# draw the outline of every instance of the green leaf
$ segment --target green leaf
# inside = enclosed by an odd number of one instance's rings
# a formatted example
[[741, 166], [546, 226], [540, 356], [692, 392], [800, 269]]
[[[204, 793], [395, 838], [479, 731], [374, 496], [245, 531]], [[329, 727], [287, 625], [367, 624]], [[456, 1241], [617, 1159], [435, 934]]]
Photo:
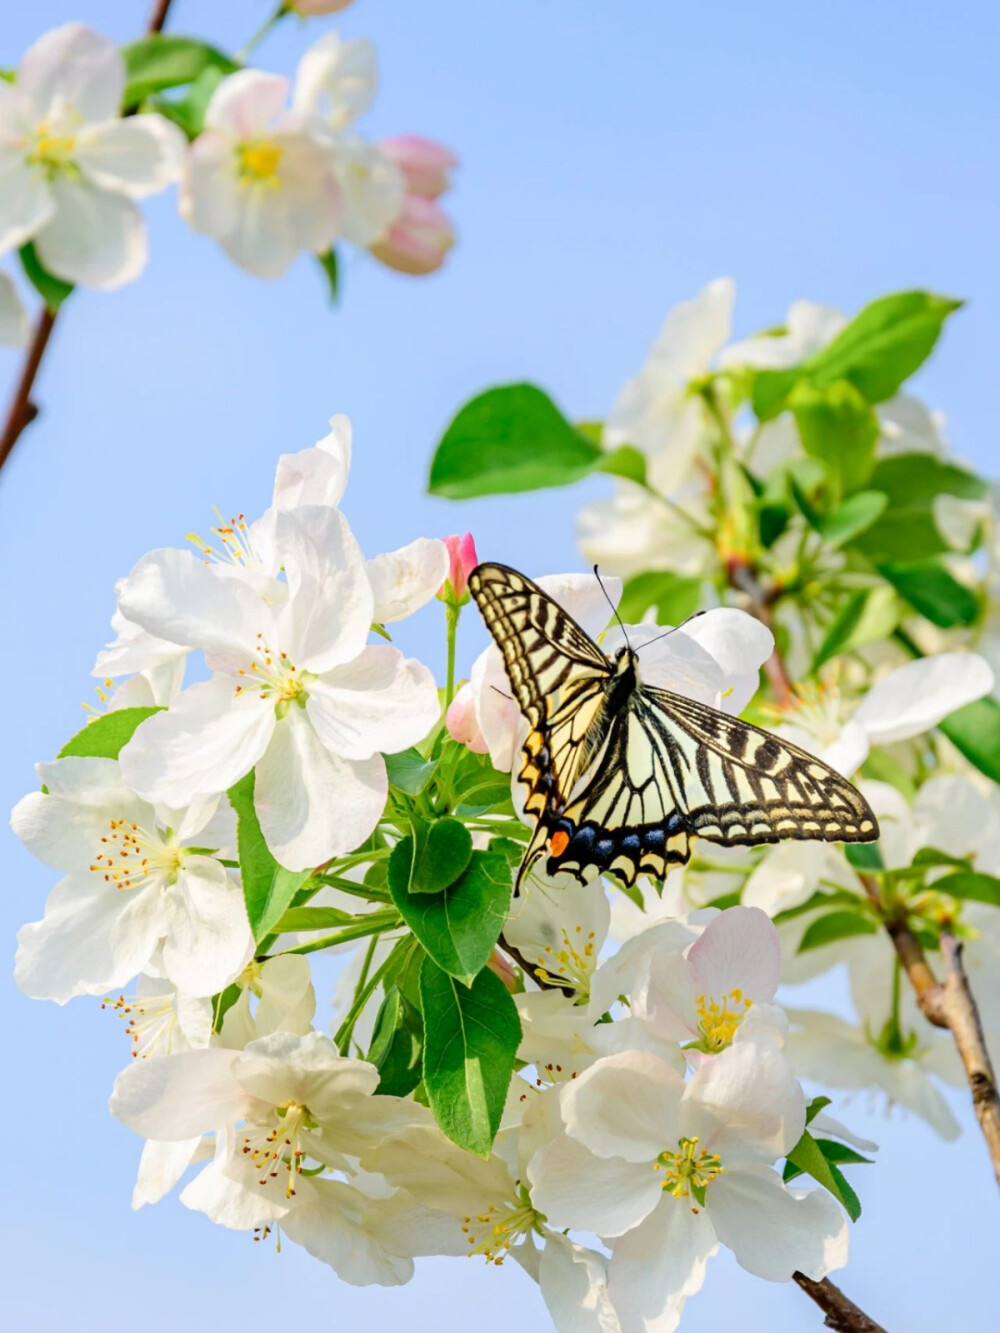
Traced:
[[430, 493], [452, 499], [534, 490], [573, 482], [587, 475], [604, 457], [603, 451], [570, 423], [542, 390], [530, 384], [516, 384], [487, 390], [467, 403], [448, 426], [432, 460], [429, 485]]
[[971, 763], [995, 782], [1000, 783], [1000, 704], [993, 698], [987, 697], [966, 705], [952, 713], [939, 724], [939, 728], [964, 756]]
[[840, 1141], [826, 1138], [817, 1138], [816, 1142], [822, 1153], [828, 1162], [836, 1164], [873, 1164], [871, 1159], [864, 1156], [848, 1145]]
[[812, 922], [805, 931], [799, 945], [798, 953], [806, 952], [839, 940], [856, 936], [877, 933], [878, 927], [875, 921], [869, 916], [859, 911], [845, 909], [831, 912]]
[[818, 1095], [812, 1099], [806, 1108], [806, 1125], [810, 1124], [816, 1117], [821, 1112], [832, 1103], [832, 1099], [824, 1095]]
[[488, 1158], [497, 1131], [522, 1034], [515, 1004], [500, 979], [485, 967], [467, 988], [426, 958], [420, 972], [420, 995], [424, 1028], [423, 1077], [431, 1110], [444, 1133], [459, 1146], [481, 1157]]
[[970, 869], [969, 859], [957, 857], [930, 846], [918, 849], [913, 859], [913, 866], [918, 867], [927, 867], [945, 865], [950, 865], [966, 870]]
[[152, 94], [191, 83], [208, 68], [216, 69], [227, 75], [241, 68], [238, 63], [219, 49], [197, 39], [173, 34], [151, 34], [122, 47], [127, 79], [123, 100], [124, 109], [136, 107]]
[[828, 345], [804, 364], [815, 383], [823, 386], [845, 378], [871, 403], [879, 403], [895, 395], [903, 383], [923, 364], [935, 345], [946, 317], [962, 305], [961, 301], [921, 291], [905, 291], [880, 298], [866, 306]]
[[203, 132], [205, 114], [212, 96], [225, 75], [222, 69], [213, 66], [203, 70], [181, 97], [159, 97], [153, 99], [152, 104], [155, 110], [176, 124], [191, 141]]
[[752, 405], [755, 414], [761, 422], [772, 419], [785, 409], [789, 396], [802, 376], [802, 368], [797, 367], [787, 369], [758, 371], [754, 379], [752, 393]]
[[888, 586], [857, 589], [847, 597], [836, 613], [817, 652], [811, 670], [816, 671], [833, 657], [866, 643], [886, 638], [899, 621], [899, 607], [893, 590]]
[[875, 523], [856, 539], [855, 546], [873, 560], [911, 560], [942, 554], [949, 549], [934, 520], [933, 511], [935, 496], [944, 493], [967, 499], [981, 499], [988, 493], [987, 483], [970, 472], [925, 453], [912, 453], [891, 456], [877, 461], [870, 479], [871, 488], [885, 493], [890, 499], [889, 506]]
[[646, 457], [642, 452], [633, 446], [626, 444], [604, 454], [594, 466], [594, 471], [622, 477], [641, 485], [646, 485]]
[[385, 755], [385, 761], [390, 785], [410, 796], [420, 795], [426, 788], [437, 767], [437, 762], [425, 759], [416, 748], [412, 748], [395, 754]]
[[878, 872], [885, 869], [884, 863], [879, 842], [865, 843], [847, 843], [844, 848], [846, 859], [853, 868], [865, 872]]
[[60, 750], [57, 757], [61, 758], [71, 756], [117, 759], [121, 750], [131, 739], [138, 726], [147, 719], [163, 709], [155, 707], [135, 707], [108, 712], [98, 717], [73, 736]]
[[808, 1174], [831, 1193], [843, 1206], [853, 1221], [857, 1221], [861, 1213], [861, 1206], [856, 1194], [836, 1165], [827, 1159], [817, 1140], [806, 1130], [796, 1145], [788, 1154], [784, 1177], [787, 1181], [802, 1173]]
[[878, 565], [879, 572], [915, 610], [937, 627], [945, 629], [960, 625], [967, 626], [975, 623], [979, 608], [978, 599], [972, 591], [958, 581], [937, 559], [927, 559], [919, 561], [899, 562], [885, 562]]
[[51, 274], [42, 263], [33, 242], [29, 241], [19, 249], [19, 254], [25, 275], [42, 298], [50, 312], [55, 314], [69, 295], [73, 292], [74, 286]]
[[399, 841], [393, 849], [389, 864], [389, 882], [405, 883], [409, 894], [438, 894], [457, 881], [467, 868], [472, 857], [472, 838], [465, 826], [455, 818], [447, 817], [429, 824], [419, 819], [413, 819], [413, 833]]
[[509, 908], [512, 883], [511, 866], [503, 854], [475, 851], [466, 870], [457, 881], [439, 893], [412, 893], [408, 888], [411, 856], [410, 848], [399, 849], [410, 839], [403, 839], [394, 850], [390, 860], [389, 883], [393, 901], [409, 928], [439, 967], [468, 984], [484, 966], [502, 929]]
[[337, 908], [318, 906], [292, 907], [288, 908], [273, 926], [273, 933], [277, 934], [332, 929], [350, 924], [356, 920], [363, 918]]
[[941, 892], [963, 900], [977, 901], [1000, 907], [1000, 879], [991, 875], [975, 872], [957, 872], [935, 880], [928, 887], [935, 892]]
[[510, 775], [498, 772], [493, 766], [488, 755], [480, 755], [466, 750], [457, 766], [451, 780], [451, 800], [456, 814], [465, 817], [475, 817], [490, 811], [501, 810], [513, 813]]
[[830, 514], [820, 519], [817, 529], [829, 545], [835, 549], [844, 546], [869, 528], [883, 513], [889, 503], [887, 495], [879, 491], [867, 490], [857, 492], [849, 497]]
[[328, 299], [331, 305], [337, 305], [339, 298], [339, 268], [336, 248], [332, 247], [327, 251], [316, 256], [317, 261], [325, 276]]
[[310, 871], [292, 871], [280, 866], [267, 847], [254, 807], [255, 776], [253, 770], [228, 790], [228, 798], [237, 816], [237, 846], [246, 907], [254, 938], [258, 942], [270, 932], [285, 912], [296, 892], [310, 875]]
[[372, 1039], [367, 1058], [379, 1070], [380, 1078], [376, 1091], [380, 1095], [406, 1097], [418, 1084], [422, 1075], [421, 1060], [423, 1041], [423, 1027], [420, 1011], [394, 986], [388, 989], [375, 1021]]
[[635, 576], [626, 582], [618, 609], [623, 620], [628, 624], [639, 623], [651, 607], [656, 609], [658, 623], [678, 625], [691, 616], [698, 609], [701, 598], [702, 580], [685, 577], [666, 571], [653, 571]]
[[822, 388], [804, 380], [796, 386], [788, 401], [795, 418], [803, 448], [808, 455], [824, 464], [833, 478], [837, 478], [840, 491], [846, 493], [858, 490], [871, 476], [880, 426], [873, 409], [858, 390], [847, 380], [839, 380]]

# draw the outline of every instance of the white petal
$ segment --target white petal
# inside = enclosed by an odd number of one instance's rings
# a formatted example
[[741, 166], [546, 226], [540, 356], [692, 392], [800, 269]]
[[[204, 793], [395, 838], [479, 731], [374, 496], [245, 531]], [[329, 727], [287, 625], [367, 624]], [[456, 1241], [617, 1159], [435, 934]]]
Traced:
[[403, 1284], [413, 1276], [413, 1259], [390, 1253], [366, 1227], [367, 1199], [356, 1189], [340, 1180], [315, 1179], [297, 1182], [294, 1205], [282, 1221], [282, 1230], [312, 1255], [331, 1266], [341, 1279], [357, 1286], [376, 1284], [386, 1286]]
[[0, 254], [20, 246], [38, 232], [51, 218], [55, 209], [55, 201], [45, 177], [25, 166], [20, 153], [0, 147]]
[[542, 576], [535, 580], [547, 595], [558, 603], [590, 637], [597, 638], [607, 625], [613, 614], [609, 602], [616, 607], [622, 596], [622, 581], [618, 578], [601, 576], [601, 582], [592, 574], [569, 573]]
[[685, 627], [685, 634], [706, 649], [720, 666], [725, 677], [724, 696], [718, 705], [733, 715], [741, 713], [756, 691], [759, 680], [759, 669], [774, 650], [774, 639], [770, 630], [754, 617], [733, 608], [715, 608], [691, 620]]
[[330, 433], [312, 448], [280, 456], [276, 472], [272, 504], [277, 509], [291, 509], [304, 505], [338, 506], [347, 484], [351, 458], [351, 424], [347, 415], [337, 414], [330, 419]]
[[621, 1323], [622, 1333], [672, 1333], [679, 1323], [685, 1300], [703, 1286], [708, 1260], [717, 1252], [718, 1244], [706, 1211], [692, 1208], [690, 1198], [677, 1199], [661, 1191], [661, 1202], [644, 1223], [615, 1243], [609, 1268], [609, 1292]]
[[781, 952], [777, 932], [765, 912], [753, 907], [735, 906], [720, 913], [707, 927], [688, 953], [688, 960], [699, 992], [720, 1002], [734, 990], [739, 990], [752, 1001], [772, 999], [777, 987], [781, 964]]
[[152, 811], [123, 785], [116, 761], [78, 757], [68, 757], [39, 767], [41, 780], [48, 786], [49, 794], [34, 792], [21, 799], [11, 815], [11, 827], [32, 853], [46, 864], [61, 871], [86, 871], [100, 852], [111, 818], [124, 818], [137, 822], [151, 822]]
[[330, 31], [310, 46], [301, 58], [296, 72], [293, 103], [296, 110], [317, 115], [336, 127], [344, 126], [369, 107], [375, 92], [377, 79], [375, 47], [365, 38], [344, 41], [336, 31]]
[[662, 1193], [658, 1178], [652, 1170], [652, 1161], [632, 1163], [616, 1157], [598, 1157], [568, 1135], [560, 1134], [534, 1155], [528, 1167], [533, 1201], [555, 1228], [567, 1228], [609, 1236], [619, 1235], [638, 1225], [656, 1206]]
[[769, 1041], [754, 1039], [736, 1043], [702, 1064], [686, 1087], [680, 1113], [680, 1132], [688, 1137], [699, 1136], [706, 1150], [721, 1154], [724, 1166], [734, 1161], [773, 1161], [795, 1146], [805, 1126], [805, 1098], [788, 1057]]
[[180, 808], [195, 799], [224, 792], [251, 769], [265, 751], [275, 727], [275, 710], [265, 697], [253, 692], [234, 697], [232, 677], [218, 676], [207, 682], [196, 684], [183, 691], [168, 711], [154, 715], [142, 723], [119, 756], [123, 774], [131, 787], [153, 801]]
[[21, 301], [16, 287], [8, 274], [0, 271], [0, 346], [9, 346], [17, 348], [25, 346], [30, 336], [30, 325], [27, 313]]
[[252, 954], [253, 943], [242, 892], [238, 882], [230, 878], [218, 861], [206, 856], [192, 856], [185, 859], [170, 894], [172, 908], [168, 935], [163, 948], [163, 965], [167, 976], [181, 990], [192, 995], [209, 996], [226, 988], [241, 971]]
[[541, 1291], [557, 1333], [619, 1333], [620, 1326], [609, 1296], [607, 1280], [607, 1261], [599, 1253], [576, 1244], [563, 1236], [550, 1231], [540, 1262], [539, 1274]]
[[109, 290], [135, 279], [145, 266], [148, 252], [145, 226], [136, 206], [127, 197], [57, 175], [49, 184], [56, 205], [54, 215], [36, 234], [35, 243], [41, 260], [49, 271], [68, 282]]
[[180, 177], [187, 142], [179, 128], [158, 114], [144, 114], [126, 119], [109, 121], [86, 129], [78, 136], [74, 151], [74, 160], [94, 183], [103, 189], [120, 192], [133, 199], [140, 199], [163, 190]]
[[255, 1018], [258, 1037], [280, 1030], [303, 1033], [309, 1032], [315, 1009], [315, 997], [308, 960], [300, 955], [285, 954], [269, 959], [262, 967], [257, 984], [260, 996]]
[[186, 1207], [202, 1212], [215, 1223], [236, 1230], [250, 1230], [266, 1222], [284, 1218], [289, 1210], [287, 1201], [284, 1197], [284, 1185], [280, 1190], [259, 1188], [256, 1179], [247, 1172], [232, 1174], [232, 1164], [220, 1155], [201, 1172], [181, 1193], [180, 1200]]
[[398, 650], [385, 644], [367, 646], [353, 662], [336, 668], [310, 683], [306, 712], [323, 745], [333, 753], [351, 759], [367, 759], [377, 753], [396, 753], [422, 740], [441, 717], [436, 683], [430, 671], [416, 660], [404, 658]]
[[223, 79], [212, 96], [205, 113], [205, 127], [209, 130], [222, 130], [240, 140], [248, 140], [262, 134], [283, 108], [289, 84], [286, 77], [246, 68]]
[[994, 687], [994, 674], [988, 663], [975, 653], [946, 653], [907, 663], [893, 671], [870, 690], [854, 714], [854, 720], [863, 724], [873, 744], [883, 744], [915, 736], [935, 726], [951, 712], [988, 694]]
[[564, 1089], [562, 1096], [562, 1114], [568, 1133], [601, 1157], [619, 1156], [636, 1163], [652, 1163], [665, 1146], [677, 1138], [678, 1108], [684, 1082], [676, 1072], [655, 1057], [643, 1052], [627, 1052], [600, 1060]]
[[789, 1190], [776, 1172], [764, 1166], [743, 1166], [723, 1172], [709, 1187], [706, 1198], [708, 1212], [720, 1241], [731, 1249], [740, 1265], [751, 1273], [771, 1281], [788, 1281], [796, 1270], [818, 1280], [847, 1262], [848, 1236], [846, 1216], [830, 1195], [820, 1188], [806, 1192]]
[[326, 750], [303, 711], [293, 707], [275, 730], [272, 741], [256, 768], [255, 806], [266, 842], [279, 863], [291, 869], [305, 869], [354, 850], [374, 829], [382, 813], [388, 791], [385, 763], [379, 754], [362, 762], [343, 759]]
[[368, 560], [366, 567], [375, 602], [373, 618], [377, 623], [391, 623], [411, 615], [435, 596], [448, 574], [449, 558], [447, 547], [438, 539], [419, 538], [403, 547]]
[[494, 768], [502, 772], [511, 772], [521, 733], [527, 729], [518, 705], [513, 695], [500, 653], [492, 645], [478, 657], [472, 666], [470, 682], [478, 724]]
[[232, 1075], [232, 1066], [239, 1053], [216, 1048], [182, 1052], [161, 1058], [135, 1061], [117, 1076], [108, 1109], [129, 1128], [145, 1137], [166, 1141], [179, 1141], [219, 1129], [245, 1115], [253, 1104]]
[[124, 66], [120, 53], [113, 43], [83, 23], [67, 23], [44, 34], [23, 55], [18, 68], [17, 86], [43, 116], [61, 102], [67, 103], [87, 121], [103, 121], [119, 115], [124, 85]]
[[342, 202], [341, 235], [355, 245], [367, 248], [382, 238], [403, 211], [406, 197], [406, 178], [398, 164], [377, 146], [355, 135], [337, 133], [330, 136], [330, 159], [340, 187]]
[[202, 1144], [201, 1135], [189, 1139], [169, 1142], [148, 1139], [143, 1148], [136, 1182], [132, 1196], [132, 1208], [137, 1210], [145, 1205], [158, 1202], [174, 1188], [195, 1158]]
[[242, 199], [236, 145], [227, 134], [206, 130], [189, 146], [180, 187], [178, 205], [181, 216], [195, 232], [220, 238], [231, 234], [236, 226]]
[[362, 553], [345, 517], [337, 509], [326, 506], [305, 506], [275, 513], [275, 537], [288, 579], [289, 597], [278, 618], [280, 638], [300, 669], [321, 673], [354, 660], [363, 649], [370, 628], [374, 603]]
[[70, 876], [61, 881], [49, 896], [43, 920], [24, 925], [19, 932], [15, 978], [22, 991], [31, 998], [50, 999], [62, 1004], [77, 994], [101, 994], [124, 984], [140, 971], [148, 956], [137, 960], [125, 956], [122, 966], [112, 940], [115, 926], [128, 898], [91, 874]]

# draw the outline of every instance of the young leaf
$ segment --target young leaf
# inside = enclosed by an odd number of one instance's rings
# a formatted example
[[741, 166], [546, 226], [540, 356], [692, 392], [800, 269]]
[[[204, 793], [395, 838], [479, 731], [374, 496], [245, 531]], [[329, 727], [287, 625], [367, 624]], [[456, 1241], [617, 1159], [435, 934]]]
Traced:
[[808, 1174], [831, 1193], [843, 1206], [853, 1221], [857, 1221], [861, 1213], [861, 1206], [857, 1196], [836, 1165], [829, 1161], [810, 1132], [806, 1130], [794, 1148], [788, 1153], [786, 1166], [783, 1176], [786, 1181], [802, 1173]]
[[858, 589], [851, 593], [837, 611], [816, 654], [812, 666], [814, 672], [832, 658], [854, 647], [887, 637], [899, 622], [899, 608], [894, 592], [889, 586]]
[[202, 71], [181, 97], [157, 97], [151, 103], [156, 110], [177, 125], [192, 142], [203, 132], [205, 114], [212, 96], [225, 74], [218, 66], [209, 66]]
[[935, 880], [929, 887], [936, 892], [946, 893], [959, 899], [977, 901], [1000, 907], [1000, 879], [991, 875], [975, 872], [957, 872]]
[[488, 755], [480, 755], [467, 750], [461, 758], [452, 776], [451, 785], [451, 801], [456, 814], [465, 817], [474, 817], [489, 811], [504, 810], [512, 812], [510, 775], [494, 769]]
[[810, 1102], [806, 1108], [806, 1125], [810, 1124], [820, 1112], [822, 1112], [828, 1105], [832, 1104], [832, 1099], [823, 1095], [816, 1095]]
[[832, 912], [820, 917], [808, 926], [800, 942], [798, 952], [806, 952], [844, 938], [877, 933], [878, 926], [871, 917], [859, 911], [845, 909]]
[[410, 796], [420, 795], [427, 787], [437, 767], [437, 762], [426, 759], [413, 747], [407, 750], [384, 756], [390, 785]]
[[389, 864], [390, 887], [394, 882], [405, 885], [409, 894], [438, 894], [457, 881], [466, 869], [472, 857], [472, 838], [465, 826], [456, 819], [448, 817], [429, 824], [419, 819], [413, 819], [413, 833], [399, 841], [393, 849]]
[[444, 971], [468, 984], [484, 966], [500, 933], [509, 908], [512, 883], [512, 868], [504, 855], [474, 851], [468, 867], [457, 881], [438, 893], [412, 893], [409, 889], [410, 858], [408, 854], [397, 857], [398, 843], [390, 862], [390, 889], [394, 903], [408, 926], [427, 952]]
[[197, 39], [171, 34], [150, 34], [123, 47], [122, 54], [125, 62], [127, 82], [123, 98], [123, 108], [134, 108], [152, 94], [191, 83], [207, 69], [214, 68], [227, 75], [240, 68], [239, 64], [219, 49]]
[[874, 464], [875, 448], [879, 433], [878, 421], [873, 409], [854, 385], [844, 378], [821, 388], [804, 380], [798, 384], [788, 400], [795, 418], [803, 448], [808, 455], [824, 463], [832, 477], [837, 478], [841, 494], [856, 491], [868, 481]]
[[857, 492], [849, 497], [830, 514], [820, 519], [817, 529], [832, 548], [839, 548], [847, 544], [869, 528], [881, 515], [888, 505], [888, 497], [880, 491], [867, 490]]
[[135, 731], [142, 722], [162, 710], [156, 707], [135, 707], [108, 712], [98, 717], [73, 736], [60, 750], [57, 757], [77, 756], [117, 759], [121, 750], [131, 739]]
[[980, 499], [987, 493], [988, 487], [982, 479], [951, 463], [947, 463], [927, 453], [911, 453], [891, 456], [877, 461], [870, 479], [870, 488], [886, 493], [891, 503], [876, 522], [856, 539], [855, 546], [874, 561], [895, 560], [910, 561], [942, 554], [949, 549], [936, 524], [933, 512], [935, 497], [942, 493], [968, 499]]
[[972, 591], [958, 581], [937, 559], [903, 562], [884, 562], [878, 565], [879, 572], [915, 610], [937, 627], [947, 629], [960, 625], [967, 626], [975, 623], [979, 607], [978, 600]]
[[288, 907], [274, 926], [273, 932], [277, 934], [332, 929], [342, 926], [346, 926], [358, 919], [355, 915], [337, 908], [320, 906]]
[[625, 623], [639, 623], [651, 606], [657, 610], [657, 623], [679, 625], [697, 610], [701, 599], [702, 581], [696, 578], [685, 577], [666, 571], [652, 571], [635, 576], [626, 582], [618, 611]]
[[844, 850], [847, 861], [853, 868], [865, 872], [877, 872], [885, 868], [880, 846], [878, 842], [866, 843], [845, 844]]
[[38, 255], [34, 243], [29, 241], [19, 249], [19, 254], [25, 275], [42, 298], [51, 314], [55, 314], [74, 289], [73, 285], [51, 274], [43, 265]]
[[237, 842], [241, 876], [248, 916], [256, 942], [268, 935], [285, 912], [296, 892], [310, 875], [310, 871], [291, 871], [279, 865], [266, 845], [254, 807], [254, 774], [253, 770], [228, 790], [228, 798], [237, 816]]
[[319, 265], [324, 274], [328, 298], [331, 305], [337, 305], [339, 298], [339, 269], [337, 251], [332, 247], [325, 252], [316, 256]]
[[375, 1021], [368, 1060], [379, 1069], [380, 1079], [376, 1092], [381, 1095], [407, 1097], [422, 1077], [421, 1062], [423, 1029], [420, 1012], [393, 986], [388, 989]]
[[594, 471], [622, 477], [641, 485], [646, 484], [646, 456], [632, 445], [623, 445], [605, 454], [594, 466]]
[[964, 756], [971, 763], [995, 782], [1000, 783], [1000, 704], [990, 696], [966, 705], [952, 713], [939, 724], [940, 729]]
[[431, 1109], [443, 1132], [456, 1144], [481, 1157], [488, 1158], [497, 1131], [522, 1034], [515, 1004], [500, 979], [485, 967], [467, 988], [426, 958], [420, 971], [420, 995], [424, 1030], [423, 1077]]
[[604, 451], [572, 425], [543, 391], [530, 384], [516, 384], [490, 389], [464, 405], [447, 428], [432, 461], [429, 484], [430, 493], [458, 500], [491, 494], [521, 492], [570, 483], [587, 475], [604, 457]]

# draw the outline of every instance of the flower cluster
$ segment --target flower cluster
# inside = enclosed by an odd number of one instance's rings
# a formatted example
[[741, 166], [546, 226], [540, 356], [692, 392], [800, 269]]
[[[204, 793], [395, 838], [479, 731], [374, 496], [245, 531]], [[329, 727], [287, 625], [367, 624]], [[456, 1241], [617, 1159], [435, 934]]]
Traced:
[[[136, 202], [179, 182], [180, 213], [195, 231], [213, 237], [234, 261], [257, 277], [276, 278], [305, 250], [321, 258], [332, 282], [336, 279], [332, 246], [341, 238], [365, 250], [401, 273], [425, 274], [439, 268], [454, 239], [451, 222], [438, 203], [457, 160], [445, 147], [411, 134], [370, 143], [354, 124], [372, 102], [377, 81], [375, 48], [368, 39], [345, 40], [331, 30], [303, 53], [294, 81], [256, 70], [195, 39], [152, 35], [121, 50], [83, 23], [70, 23], [46, 33], [25, 52], [10, 83], [0, 80], [0, 254], [20, 248], [25, 274], [53, 309], [77, 283], [106, 290], [134, 280], [147, 263], [146, 230]], [[11, 277], [0, 273], [0, 343], [21, 345], [27, 338], [25, 313]], [[289, 11], [318, 15], [343, 5], [282, 5], [273, 22]]]
[[[608, 887], [532, 873], [523, 895], [512, 899], [513, 874], [527, 840], [512, 763], [524, 730], [495, 647], [482, 656], [454, 697], [390, 640], [421, 607], [441, 600], [451, 655], [476, 553], [472, 537], [417, 538], [401, 549], [365, 558], [340, 507], [350, 468], [351, 425], [337, 416], [320, 444], [279, 458], [270, 508], [257, 518], [220, 521], [187, 548], [151, 551], [116, 585], [115, 636], [95, 663], [105, 707], [38, 773], [42, 787], [17, 803], [12, 826], [32, 852], [61, 874], [40, 919], [21, 930], [15, 975], [26, 994], [59, 1002], [91, 995], [126, 1020], [132, 1058], [113, 1086], [111, 1112], [145, 1140], [132, 1202], [141, 1208], [179, 1187], [183, 1204], [262, 1242], [281, 1233], [355, 1284], [407, 1282], [421, 1254], [470, 1255], [499, 1266], [511, 1257], [538, 1282], [557, 1329], [673, 1329], [721, 1244], [751, 1273], [779, 1282], [799, 1271], [817, 1279], [847, 1261], [847, 1214], [857, 1217], [857, 1198], [839, 1168], [868, 1150], [804, 1094], [792, 1053], [802, 1021], [775, 1002], [781, 964], [780, 934], [761, 907], [743, 905], [651, 916], [617, 948]], [[745, 611], [718, 607], [650, 646], [643, 667], [649, 681], [735, 713], [749, 703], [773, 636]], [[546, 590], [612, 652], [608, 601], [592, 575], [542, 578]], [[329, 1028], [319, 1021], [310, 955], [346, 951]], [[637, 624], [624, 629], [634, 643], [652, 635]]]

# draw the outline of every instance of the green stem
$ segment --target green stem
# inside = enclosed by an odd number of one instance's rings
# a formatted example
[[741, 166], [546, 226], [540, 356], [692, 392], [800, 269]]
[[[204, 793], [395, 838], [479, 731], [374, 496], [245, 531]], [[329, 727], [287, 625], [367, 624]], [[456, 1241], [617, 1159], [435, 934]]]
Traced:
[[[343, 1056], [346, 1052], [350, 1038], [357, 1020], [372, 994], [380, 983], [394, 959], [395, 951], [394, 949], [367, 982], [356, 991], [355, 998], [351, 1008], [343, 1023], [334, 1035], [334, 1041]], [[370, 964], [370, 957], [366, 957], [365, 968]], [[369, 954], [374, 953], [370, 945]]]
[[445, 709], [449, 707], [454, 697], [455, 687], [456, 637], [461, 610], [460, 605], [448, 602], [446, 608], [447, 660], [447, 673]]
[[234, 56], [235, 60], [244, 64], [249, 56], [283, 17], [290, 12], [290, 4], [282, 3], [278, 7], [252, 35]]
[[373, 912], [357, 920], [354, 924], [307, 942], [282, 950], [282, 954], [307, 954], [320, 951], [367, 936], [380, 934], [400, 926], [402, 923], [397, 911]]

